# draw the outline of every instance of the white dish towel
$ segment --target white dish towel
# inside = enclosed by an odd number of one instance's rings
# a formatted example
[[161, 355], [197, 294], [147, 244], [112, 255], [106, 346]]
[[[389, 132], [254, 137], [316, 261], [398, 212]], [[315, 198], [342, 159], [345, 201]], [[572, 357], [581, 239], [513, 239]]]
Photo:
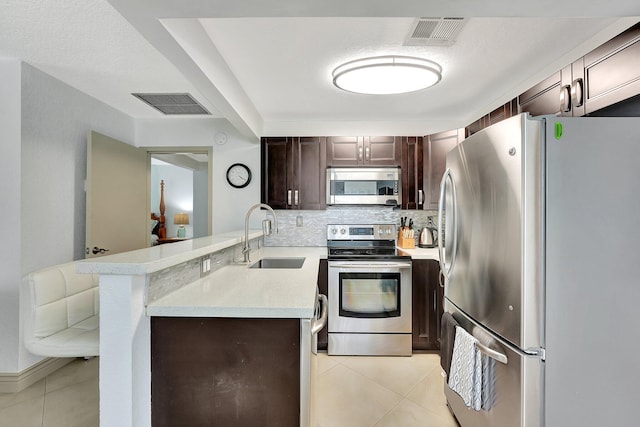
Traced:
[[476, 344], [478, 340], [468, 333], [461, 326], [456, 326], [456, 331], [450, 371], [448, 383], [449, 387], [461, 397], [467, 406], [478, 411], [482, 408], [482, 382], [483, 373], [482, 354], [477, 349]]

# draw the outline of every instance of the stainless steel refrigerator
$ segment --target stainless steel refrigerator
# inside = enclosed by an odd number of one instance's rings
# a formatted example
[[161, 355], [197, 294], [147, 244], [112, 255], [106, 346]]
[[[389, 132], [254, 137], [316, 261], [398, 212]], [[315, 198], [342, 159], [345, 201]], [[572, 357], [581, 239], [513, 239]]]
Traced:
[[483, 363], [490, 361], [493, 369], [482, 380], [490, 383], [491, 402], [478, 410], [468, 407], [457, 393], [445, 384], [446, 400], [462, 427], [567, 427], [636, 426], [640, 421], [640, 252], [640, 118], [595, 118], [533, 117], [523, 113], [474, 134], [448, 153], [441, 187], [440, 216], [441, 267], [445, 276], [445, 309], [466, 332], [477, 339]]

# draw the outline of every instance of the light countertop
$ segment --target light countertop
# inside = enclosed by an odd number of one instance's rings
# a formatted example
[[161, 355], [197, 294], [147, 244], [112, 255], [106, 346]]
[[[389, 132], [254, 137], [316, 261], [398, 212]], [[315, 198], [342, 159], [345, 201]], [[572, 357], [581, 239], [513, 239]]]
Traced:
[[413, 259], [428, 259], [439, 260], [439, 255], [438, 248], [421, 248], [417, 247], [412, 249], [402, 248], [398, 247], [398, 252], [403, 253], [409, 256]]
[[[77, 267], [78, 273], [91, 273], [125, 275], [144, 275], [165, 269], [204, 255], [241, 243], [244, 239], [244, 231], [234, 231], [168, 244], [155, 246], [127, 252], [79, 261]], [[249, 230], [249, 240], [262, 237], [262, 230]]]
[[232, 264], [224, 267], [147, 305], [147, 316], [199, 317], [238, 317], [261, 318], [313, 318], [315, 308], [319, 259], [326, 258], [327, 252], [325, 247], [264, 247], [257, 251], [252, 251], [251, 256], [252, 263], [263, 257], [306, 257], [305, 261], [301, 269], [251, 269], [245, 264]]

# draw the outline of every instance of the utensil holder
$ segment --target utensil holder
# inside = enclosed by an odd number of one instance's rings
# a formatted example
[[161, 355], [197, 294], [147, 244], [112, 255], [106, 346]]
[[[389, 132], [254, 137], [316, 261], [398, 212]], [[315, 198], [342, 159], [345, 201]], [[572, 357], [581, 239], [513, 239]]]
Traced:
[[397, 244], [399, 247], [408, 249], [415, 248], [415, 238], [413, 237], [404, 237], [404, 231], [409, 229], [406, 227], [400, 229], [398, 235]]

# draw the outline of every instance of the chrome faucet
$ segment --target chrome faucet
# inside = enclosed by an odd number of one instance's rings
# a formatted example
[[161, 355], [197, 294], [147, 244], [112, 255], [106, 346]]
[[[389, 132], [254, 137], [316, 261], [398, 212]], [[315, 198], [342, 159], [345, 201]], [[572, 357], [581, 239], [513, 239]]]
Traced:
[[[245, 228], [244, 245], [242, 251], [244, 258], [244, 262], [250, 262], [249, 256], [250, 254], [250, 248], [248, 238], [248, 225], [250, 216], [253, 211], [257, 208], [265, 208], [270, 211], [274, 218], [275, 225], [275, 229], [276, 235], [278, 232], [278, 224], [277, 217], [275, 213], [271, 207], [267, 204], [259, 203], [251, 206], [247, 212], [245, 219]], [[263, 229], [264, 235], [271, 235], [270, 221], [268, 219], [263, 221]], [[267, 221], [268, 225], [264, 223]]]

